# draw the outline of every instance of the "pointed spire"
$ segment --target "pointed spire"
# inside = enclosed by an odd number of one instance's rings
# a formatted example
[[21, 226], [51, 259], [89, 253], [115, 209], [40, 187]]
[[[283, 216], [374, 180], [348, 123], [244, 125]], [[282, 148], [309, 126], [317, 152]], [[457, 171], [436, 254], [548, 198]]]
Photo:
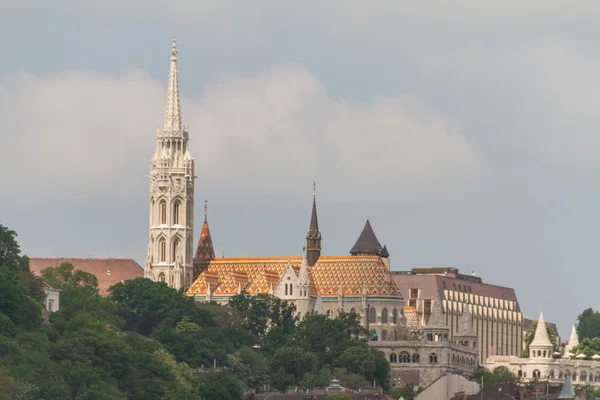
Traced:
[[565, 381], [562, 388], [560, 393], [557, 399], [574, 399], [576, 395], [576, 394], [572, 385], [571, 378], [568, 374], [565, 378]]
[[215, 258], [215, 253], [210, 232], [209, 226], [207, 220], [207, 202], [205, 199], [205, 219], [203, 224], [201, 233], [195, 255], [194, 259], [207, 261]]
[[468, 305], [465, 303], [463, 306], [463, 312], [460, 318], [458, 329], [455, 336], [460, 337], [477, 337], [477, 333], [473, 326], [471, 315]]
[[380, 253], [380, 257], [385, 258], [389, 258], [389, 256], [390, 256], [388, 251], [386, 245], [384, 245], [383, 248]]
[[316, 203], [316, 182], [313, 182], [313, 202], [310, 225], [306, 237], [306, 244], [308, 265], [312, 267], [316, 264], [321, 254], [321, 233], [318, 226], [318, 221]]
[[354, 245], [350, 251], [351, 256], [362, 255], [380, 255], [382, 248], [372, 228], [369, 220], [367, 219], [366, 223], [359, 237]]
[[441, 301], [439, 295], [436, 295], [436, 298], [432, 300], [431, 312], [426, 328], [443, 329], [448, 329], [445, 319]]
[[303, 251], [303, 254], [301, 266], [298, 277], [300, 285], [308, 285], [310, 281], [308, 269], [308, 264], [305, 251]]
[[579, 342], [576, 327], [577, 326], [573, 325], [572, 328], [567, 344], [565, 347], [565, 353], [570, 351], [575, 347], [579, 345]]
[[170, 132], [180, 132], [182, 129], [182, 123], [180, 102], [177, 63], [177, 48], [176, 41], [173, 40], [171, 48], [170, 68], [167, 92], [167, 96], [165, 118], [162, 128], [163, 133]]
[[543, 347], [548, 347], [552, 348], [553, 346], [549, 338], [544, 317], [541, 310], [539, 318], [537, 322], [536, 330], [532, 341], [529, 348], [536, 347], [534, 348]]

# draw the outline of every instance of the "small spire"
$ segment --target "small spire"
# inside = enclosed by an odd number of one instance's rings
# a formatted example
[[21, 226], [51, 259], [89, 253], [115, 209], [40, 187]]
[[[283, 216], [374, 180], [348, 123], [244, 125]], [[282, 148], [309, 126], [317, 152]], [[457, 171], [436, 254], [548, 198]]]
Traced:
[[313, 201], [311, 217], [309, 228], [307, 232], [306, 239], [306, 248], [307, 252], [308, 264], [311, 267], [315, 265], [319, 258], [321, 254], [321, 233], [319, 229], [318, 223], [316, 203], [316, 183], [317, 182], [313, 181]]
[[315, 200], [316, 196], [316, 181], [313, 181], [313, 197]]
[[173, 40], [171, 48], [170, 68], [167, 92], [167, 96], [165, 118], [162, 128], [163, 133], [172, 132], [180, 132], [182, 129], [181, 112], [178, 80], [177, 59], [178, 50], [177, 49], [176, 41]]
[[205, 200], [204, 203], [205, 203], [204, 205], [204, 209], [205, 223], [207, 220], [207, 200]]

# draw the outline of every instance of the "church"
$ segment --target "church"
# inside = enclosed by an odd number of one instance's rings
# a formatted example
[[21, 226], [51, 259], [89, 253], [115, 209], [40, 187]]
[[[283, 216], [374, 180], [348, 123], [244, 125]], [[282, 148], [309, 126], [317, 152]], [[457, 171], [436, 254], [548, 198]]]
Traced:
[[389, 255], [386, 246], [381, 246], [368, 220], [348, 256], [322, 256], [321, 237], [318, 222], [316, 199], [314, 191], [311, 217], [303, 255], [284, 256], [216, 258], [205, 211], [205, 218], [197, 248], [194, 254], [194, 161], [188, 149], [189, 131], [182, 121], [178, 79], [176, 42], [172, 43], [165, 115], [163, 124], [158, 128], [156, 150], [151, 160], [150, 179], [149, 245], [144, 271], [145, 277], [166, 283], [176, 289], [183, 289], [198, 301], [214, 301], [225, 304], [231, 297], [243, 292], [250, 295], [270, 294], [294, 303], [300, 316], [315, 311], [334, 316], [341, 312], [355, 312], [361, 316], [364, 325], [370, 329], [373, 336], [386, 340], [391, 329], [403, 319], [404, 300], [391, 275]]

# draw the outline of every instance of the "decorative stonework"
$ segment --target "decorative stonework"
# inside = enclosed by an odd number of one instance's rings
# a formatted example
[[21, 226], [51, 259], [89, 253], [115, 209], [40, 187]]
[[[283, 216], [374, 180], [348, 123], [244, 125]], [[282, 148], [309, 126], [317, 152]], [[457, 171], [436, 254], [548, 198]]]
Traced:
[[165, 116], [164, 122], [158, 129], [156, 151], [151, 161], [150, 180], [150, 225], [148, 253], [145, 268], [145, 277], [158, 281], [165, 281], [170, 287], [187, 289], [192, 284], [193, 270], [193, 225], [194, 161], [188, 150], [188, 130], [182, 123], [179, 95], [177, 61], [177, 48], [174, 40], [172, 47]]

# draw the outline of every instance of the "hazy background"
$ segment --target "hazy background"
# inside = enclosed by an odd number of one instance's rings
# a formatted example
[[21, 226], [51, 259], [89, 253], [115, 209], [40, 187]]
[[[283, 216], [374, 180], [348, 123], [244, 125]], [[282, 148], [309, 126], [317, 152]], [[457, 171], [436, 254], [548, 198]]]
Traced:
[[474, 0], [442, 1], [355, 0], [253, 1], [132, 1], [0, 0], [0, 222], [17, 231], [22, 250], [30, 256], [132, 257], [142, 264], [147, 246], [149, 165], [155, 144], [156, 126], [162, 123], [171, 39], [177, 38], [184, 122], [190, 126], [191, 151], [196, 161], [196, 238], [200, 229], [205, 198], [209, 203], [209, 220], [216, 252], [227, 256], [300, 254], [309, 222], [313, 180], [317, 180], [317, 200], [325, 255], [347, 254], [368, 217], [380, 241], [389, 247], [393, 270], [452, 265], [469, 274], [473, 269], [487, 282], [514, 287], [526, 316], [535, 319], [542, 307], [548, 320], [558, 323], [563, 337], [584, 307], [598, 307], [600, 276], [600, 131], [600, 4], [593, 0], [576, 2], [544, 0], [483, 2]]

